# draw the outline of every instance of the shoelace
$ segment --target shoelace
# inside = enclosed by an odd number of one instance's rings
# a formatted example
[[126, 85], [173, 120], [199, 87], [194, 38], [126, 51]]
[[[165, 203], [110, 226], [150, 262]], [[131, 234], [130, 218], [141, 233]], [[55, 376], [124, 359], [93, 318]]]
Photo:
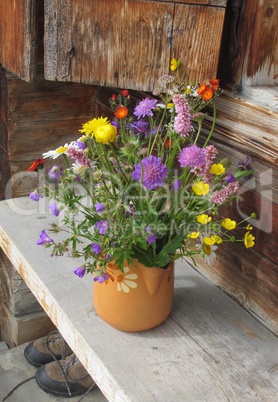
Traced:
[[[46, 347], [50, 354], [54, 360], [59, 366], [64, 377], [68, 393], [71, 397], [71, 393], [68, 380], [69, 379], [73, 381], [79, 381], [85, 378], [90, 375], [88, 373], [78, 378], [73, 378], [69, 375], [68, 371], [70, 367], [72, 367], [76, 362], [80, 363], [79, 362], [75, 354], [72, 355], [65, 363], [61, 363], [51, 351], [49, 347], [50, 343], [62, 339], [63, 343], [63, 350], [61, 355], [63, 360], [65, 359], [66, 347], [66, 342], [58, 331], [53, 331], [48, 334], [48, 335], [46, 339]], [[92, 385], [86, 392], [78, 402], [82, 400], [87, 394], [90, 390], [94, 388], [96, 385], [94, 382]], [[50, 340], [49, 341], [50, 336], [57, 333], [57, 335], [54, 339]]]

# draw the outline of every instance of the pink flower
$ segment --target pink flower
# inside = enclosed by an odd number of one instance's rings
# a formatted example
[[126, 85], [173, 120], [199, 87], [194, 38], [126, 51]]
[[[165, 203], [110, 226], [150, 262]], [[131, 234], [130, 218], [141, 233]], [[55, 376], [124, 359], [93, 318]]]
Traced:
[[215, 204], [221, 205], [222, 204], [229, 198], [229, 196], [234, 194], [238, 191], [239, 187], [240, 187], [238, 182], [234, 182], [230, 183], [226, 186], [220, 190], [216, 191], [211, 195], [210, 200], [212, 202]]
[[190, 108], [187, 100], [183, 95], [175, 94], [173, 97], [173, 102], [175, 106], [176, 113], [177, 113], [174, 119], [174, 128], [177, 133], [182, 137], [188, 137], [192, 127], [191, 123], [191, 119]]

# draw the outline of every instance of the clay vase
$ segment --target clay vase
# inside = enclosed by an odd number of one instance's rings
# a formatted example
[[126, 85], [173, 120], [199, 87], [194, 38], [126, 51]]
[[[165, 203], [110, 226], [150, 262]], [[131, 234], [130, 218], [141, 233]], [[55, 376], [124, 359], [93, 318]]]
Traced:
[[136, 260], [133, 260], [134, 264], [126, 264], [124, 267], [124, 272], [120, 271], [116, 265], [112, 263], [108, 263], [106, 272], [110, 278], [102, 283], [94, 282], [93, 289], [93, 303], [96, 313], [106, 322], [116, 329], [129, 332], [137, 332], [146, 330], [154, 327], [165, 321], [171, 311], [173, 302], [174, 284], [174, 263], [170, 263], [166, 269], [145, 267]]

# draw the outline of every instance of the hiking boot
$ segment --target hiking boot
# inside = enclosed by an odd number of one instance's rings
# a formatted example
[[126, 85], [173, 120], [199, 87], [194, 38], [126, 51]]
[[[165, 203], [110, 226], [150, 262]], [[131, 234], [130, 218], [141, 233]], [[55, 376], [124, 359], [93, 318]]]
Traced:
[[67, 344], [61, 335], [58, 331], [52, 331], [46, 336], [38, 339], [32, 342], [27, 345], [24, 351], [24, 355], [27, 361], [32, 365], [36, 367], [40, 367], [50, 362], [57, 360], [63, 359], [68, 355], [72, 354], [72, 351]]
[[42, 390], [55, 396], [68, 398], [88, 393], [92, 389], [96, 386], [96, 384], [74, 354], [72, 354], [64, 359], [46, 364], [46, 365], [38, 369], [35, 376], [37, 383]]

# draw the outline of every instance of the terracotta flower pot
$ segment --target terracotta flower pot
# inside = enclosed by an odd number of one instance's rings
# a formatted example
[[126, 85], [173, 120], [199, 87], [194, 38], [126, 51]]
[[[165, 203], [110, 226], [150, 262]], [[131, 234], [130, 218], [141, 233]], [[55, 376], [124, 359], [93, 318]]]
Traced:
[[125, 264], [124, 272], [120, 271], [114, 263], [108, 263], [106, 271], [110, 279], [102, 283], [94, 282], [93, 289], [93, 304], [96, 312], [103, 320], [115, 328], [123, 331], [134, 332], [143, 331], [155, 327], [164, 321], [168, 316], [172, 308], [174, 288], [174, 263], [169, 264], [168, 269], [156, 268], [148, 268], [134, 260], [134, 265]]

